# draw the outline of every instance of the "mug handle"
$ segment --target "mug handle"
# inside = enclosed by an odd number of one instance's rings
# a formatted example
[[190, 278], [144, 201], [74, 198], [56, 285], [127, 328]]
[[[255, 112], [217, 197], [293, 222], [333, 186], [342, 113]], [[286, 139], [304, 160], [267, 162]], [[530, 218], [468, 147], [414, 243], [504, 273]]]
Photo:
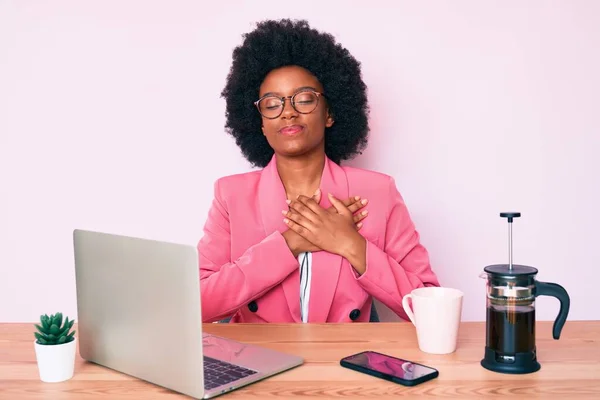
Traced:
[[413, 297], [412, 294], [408, 294], [403, 297], [402, 301], [402, 305], [404, 310], [413, 324], [414, 325], [416, 326], [415, 320], [414, 318], [414, 314], [411, 308], [408, 303], [410, 298], [412, 304]]

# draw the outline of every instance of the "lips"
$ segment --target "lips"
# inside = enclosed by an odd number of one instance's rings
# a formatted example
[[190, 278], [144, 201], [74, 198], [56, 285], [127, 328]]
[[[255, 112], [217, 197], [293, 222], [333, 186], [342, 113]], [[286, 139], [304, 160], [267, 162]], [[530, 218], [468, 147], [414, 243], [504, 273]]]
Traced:
[[292, 125], [281, 128], [279, 131], [280, 134], [291, 136], [296, 135], [301, 132], [304, 128], [302, 125]]

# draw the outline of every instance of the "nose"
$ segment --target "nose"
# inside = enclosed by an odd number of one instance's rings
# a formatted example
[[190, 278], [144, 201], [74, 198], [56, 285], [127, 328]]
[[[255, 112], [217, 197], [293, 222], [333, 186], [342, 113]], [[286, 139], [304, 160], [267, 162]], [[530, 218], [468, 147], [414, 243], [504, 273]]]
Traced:
[[297, 112], [293, 106], [292, 107], [292, 102], [291, 97], [288, 97], [284, 98], [283, 108], [282, 112], [281, 117], [286, 118], [297, 117]]

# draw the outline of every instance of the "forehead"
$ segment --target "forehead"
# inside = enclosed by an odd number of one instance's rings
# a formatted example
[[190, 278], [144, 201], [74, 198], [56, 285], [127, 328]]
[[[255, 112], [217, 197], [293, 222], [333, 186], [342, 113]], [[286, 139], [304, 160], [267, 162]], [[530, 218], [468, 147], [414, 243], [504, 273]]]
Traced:
[[323, 88], [321, 84], [315, 76], [307, 70], [298, 66], [287, 66], [275, 69], [269, 72], [262, 83], [259, 92], [260, 96], [270, 92], [280, 95], [292, 95], [298, 88], [307, 87], [312, 87], [319, 91], [323, 91]]

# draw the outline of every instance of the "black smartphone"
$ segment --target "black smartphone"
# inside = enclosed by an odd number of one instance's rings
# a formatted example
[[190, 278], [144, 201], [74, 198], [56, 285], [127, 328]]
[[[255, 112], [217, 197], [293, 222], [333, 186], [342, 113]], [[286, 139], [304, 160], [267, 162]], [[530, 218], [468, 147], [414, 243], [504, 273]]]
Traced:
[[340, 362], [341, 366], [360, 372], [397, 383], [407, 386], [413, 386], [438, 377], [439, 373], [436, 369], [420, 364], [372, 351], [366, 351], [343, 358]]

